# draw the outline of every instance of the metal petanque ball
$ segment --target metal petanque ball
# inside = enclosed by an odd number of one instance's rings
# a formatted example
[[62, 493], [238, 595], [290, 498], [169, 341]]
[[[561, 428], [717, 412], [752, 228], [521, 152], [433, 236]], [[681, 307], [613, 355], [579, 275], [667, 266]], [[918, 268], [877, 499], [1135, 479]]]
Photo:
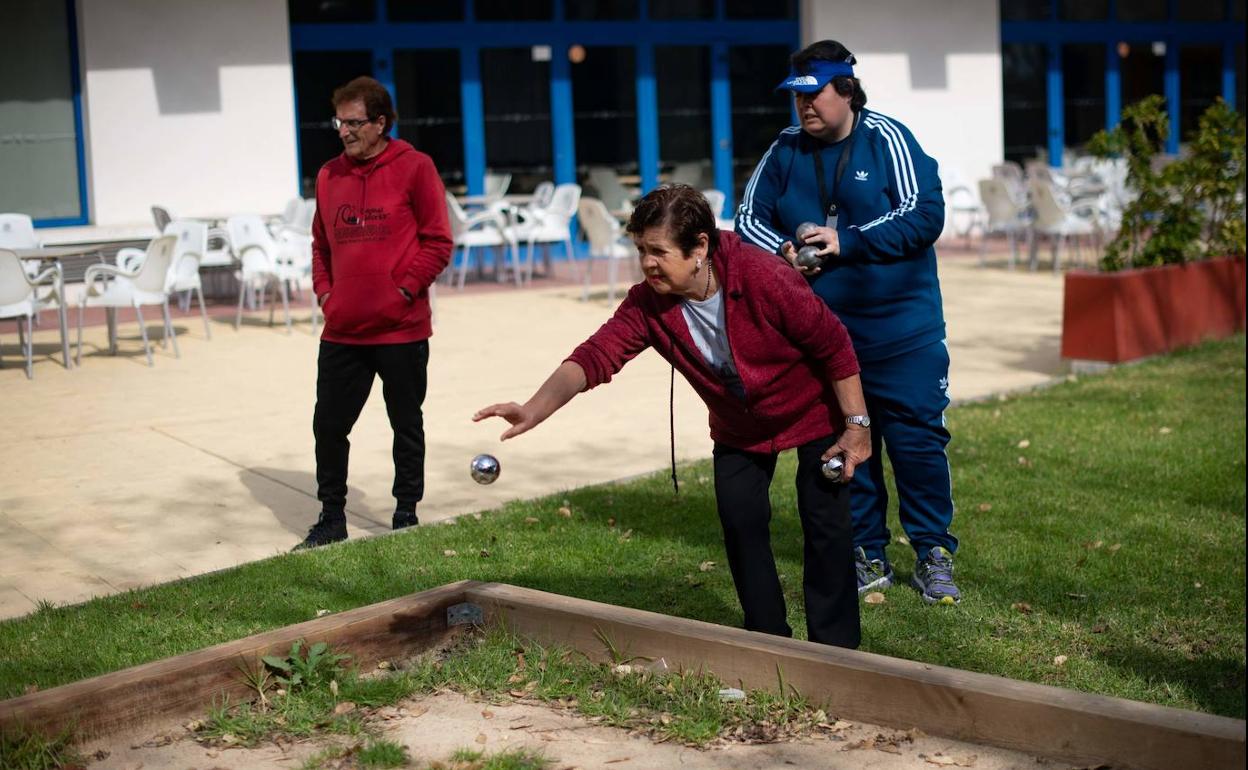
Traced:
[[815, 222], [802, 222], [797, 228], [795, 234], [799, 241], [804, 243], [806, 239], [818, 226]]
[[819, 247], [811, 245], [801, 247], [798, 252], [795, 260], [797, 265], [804, 268], [815, 268], [820, 266], [823, 262], [823, 258], [819, 253]]
[[488, 454], [480, 454], [473, 458], [470, 464], [470, 472], [473, 480], [480, 484], [491, 484], [498, 478], [500, 471], [499, 461], [493, 456]]
[[844, 463], [841, 455], [836, 455], [821, 465], [821, 469], [824, 477], [832, 481], [841, 481], [843, 472]]

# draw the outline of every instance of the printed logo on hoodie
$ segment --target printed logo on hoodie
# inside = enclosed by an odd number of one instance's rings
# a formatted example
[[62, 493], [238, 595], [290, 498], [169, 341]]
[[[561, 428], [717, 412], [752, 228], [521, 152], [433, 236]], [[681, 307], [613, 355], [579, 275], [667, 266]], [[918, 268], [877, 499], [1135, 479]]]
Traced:
[[390, 236], [391, 228], [385, 221], [389, 216], [381, 207], [371, 207], [359, 209], [350, 204], [343, 204], [338, 207], [335, 217], [334, 226], [334, 239], [339, 243], [385, 240]]

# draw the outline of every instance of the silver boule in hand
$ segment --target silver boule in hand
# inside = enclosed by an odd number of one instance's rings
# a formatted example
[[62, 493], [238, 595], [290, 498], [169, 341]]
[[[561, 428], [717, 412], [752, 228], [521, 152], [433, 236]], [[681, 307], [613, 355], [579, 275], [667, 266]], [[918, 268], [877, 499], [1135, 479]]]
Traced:
[[832, 481], [843, 481], [843, 474], [844, 462], [841, 455], [836, 455], [822, 464], [821, 469], [824, 477]]
[[804, 243], [806, 240], [818, 227], [816, 223], [807, 221], [802, 223], [796, 228], [795, 235], [800, 242]]
[[801, 247], [798, 251], [795, 261], [798, 266], [804, 268], [811, 269], [819, 267], [823, 262], [823, 258], [819, 252], [819, 247], [812, 245], [807, 245]]
[[492, 484], [498, 477], [501, 469], [499, 462], [494, 456], [487, 454], [480, 454], [473, 458], [470, 464], [470, 472], [473, 480], [480, 484]]

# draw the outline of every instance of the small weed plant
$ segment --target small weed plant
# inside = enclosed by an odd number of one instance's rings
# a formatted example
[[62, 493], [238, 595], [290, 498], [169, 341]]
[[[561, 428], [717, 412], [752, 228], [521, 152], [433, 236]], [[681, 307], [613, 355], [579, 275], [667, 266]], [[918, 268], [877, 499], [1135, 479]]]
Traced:
[[83, 765], [83, 759], [73, 746], [72, 735], [68, 730], [50, 738], [32, 731], [24, 731], [20, 733], [0, 732], [0, 768], [7, 770], [53, 770]]

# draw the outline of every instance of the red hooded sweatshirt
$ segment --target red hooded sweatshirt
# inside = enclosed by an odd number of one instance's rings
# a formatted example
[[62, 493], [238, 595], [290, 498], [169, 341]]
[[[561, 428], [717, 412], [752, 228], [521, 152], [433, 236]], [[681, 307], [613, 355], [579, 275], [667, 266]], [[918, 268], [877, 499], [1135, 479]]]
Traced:
[[[343, 154], [326, 163], [318, 173], [316, 188], [317, 209], [313, 224], [313, 288], [318, 299], [328, 293], [322, 308], [326, 319], [322, 340], [348, 344], [400, 344], [428, 339], [432, 333], [428, 289], [449, 262], [453, 247], [443, 186], [431, 158], [404, 141], [392, 139], [380, 154], [362, 163]], [[412, 298], [410, 302], [399, 291], [405, 289]]]
[[724, 297], [728, 343], [745, 392], [744, 400], [733, 395], [706, 363], [692, 338], [677, 295], [659, 294], [646, 283], [635, 284], [612, 317], [566, 359], [580, 365], [587, 377], [587, 390], [609, 381], [631, 358], [651, 346], [681, 372], [708, 406], [711, 437], [717, 442], [746, 451], [776, 453], [844, 430], [844, 419], [831, 383], [859, 373], [858, 363], [846, 329], [808, 285], [805, 279], [782, 259], [743, 242], [735, 233], [719, 232], [719, 247], [711, 257]]

